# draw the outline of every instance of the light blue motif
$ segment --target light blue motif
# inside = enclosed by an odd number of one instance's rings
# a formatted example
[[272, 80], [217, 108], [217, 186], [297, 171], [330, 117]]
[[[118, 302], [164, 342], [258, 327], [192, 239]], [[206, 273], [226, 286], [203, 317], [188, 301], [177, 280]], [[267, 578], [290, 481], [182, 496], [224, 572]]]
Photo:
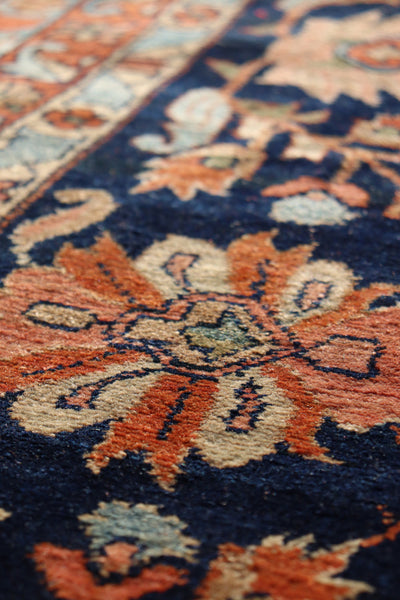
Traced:
[[68, 81], [73, 75], [72, 70], [64, 65], [62, 73], [53, 69], [51, 61], [41, 59], [38, 54], [38, 50], [45, 50], [49, 52], [61, 52], [65, 51], [65, 46], [57, 42], [45, 42], [40, 45], [36, 44], [27, 46], [21, 49], [14, 62], [6, 63], [2, 66], [2, 70], [16, 76], [26, 77], [35, 80], [49, 83], [64, 82]]
[[323, 199], [316, 200], [305, 195], [297, 195], [279, 200], [274, 203], [270, 212], [271, 217], [276, 221], [288, 223], [293, 222], [299, 225], [330, 225], [341, 224], [358, 216], [358, 214], [350, 211], [333, 197], [327, 194]]
[[132, 46], [131, 51], [135, 53], [151, 50], [175, 47], [179, 47], [186, 42], [192, 42], [201, 40], [209, 33], [207, 29], [204, 28], [195, 30], [196, 29], [185, 30], [181, 28], [160, 28], [155, 31], [151, 31], [150, 35], [143, 38], [137, 42]]
[[101, 105], [114, 110], [118, 110], [122, 108], [132, 101], [135, 97], [133, 91], [117, 78], [110, 74], [106, 73], [90, 82], [87, 86], [82, 89], [79, 95], [75, 98], [75, 102], [79, 102], [88, 103], [92, 105]]
[[91, 14], [95, 14], [98, 16], [104, 16], [111, 15], [120, 14], [120, 8], [115, 4], [114, 0], [92, 0], [84, 5], [84, 12]]
[[0, 168], [8, 168], [19, 164], [31, 165], [60, 159], [64, 155], [75, 146], [77, 140], [70, 140], [60, 137], [46, 135], [37, 133], [27, 128], [23, 128], [17, 135], [6, 147], [0, 150]]
[[135, 556], [136, 560], [147, 560], [155, 557], [170, 556], [182, 557], [190, 560], [198, 545], [197, 541], [182, 534], [187, 525], [174, 516], [163, 516], [159, 515], [156, 507], [151, 505], [130, 505], [124, 502], [113, 501], [109, 503], [101, 503], [98, 509], [91, 514], [81, 515], [80, 520], [86, 527], [86, 533], [91, 539], [90, 547], [94, 550], [99, 550], [106, 545], [122, 539], [133, 542], [139, 549]]
[[132, 140], [133, 145], [144, 151], [160, 154], [164, 154], [180, 152], [208, 144], [229, 118], [231, 113], [231, 108], [226, 99], [218, 90], [211, 88], [198, 88], [185, 93], [170, 105], [167, 112], [171, 120], [164, 125], [170, 134], [171, 142], [159, 134], [146, 134], [137, 137]]

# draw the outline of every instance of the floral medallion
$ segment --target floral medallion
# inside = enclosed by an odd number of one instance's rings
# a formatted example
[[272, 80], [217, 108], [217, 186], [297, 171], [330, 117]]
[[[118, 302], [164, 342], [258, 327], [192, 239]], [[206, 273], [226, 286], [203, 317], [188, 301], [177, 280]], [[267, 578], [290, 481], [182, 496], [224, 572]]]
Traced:
[[[316, 440], [316, 433], [326, 416], [336, 421], [341, 428], [362, 432], [377, 424], [400, 421], [395, 385], [397, 380], [390, 348], [393, 344], [389, 326], [398, 313], [396, 287], [378, 284], [358, 290], [355, 275], [342, 263], [312, 259], [314, 246], [303, 246], [280, 252], [274, 245], [273, 232], [244, 236], [224, 251], [207, 242], [173, 235], [153, 245], [132, 262], [109, 236], [104, 236], [92, 247], [84, 251], [67, 245], [60, 251], [54, 268], [23, 268], [9, 276], [1, 300], [4, 333], [17, 318], [19, 325], [9, 336], [8, 356], [2, 360], [8, 371], [3, 389], [16, 392], [9, 414], [25, 429], [48, 437], [102, 423], [108, 424], [104, 439], [85, 455], [86, 465], [97, 474], [113, 459], [123, 459], [127, 452], [142, 453], [162, 487], [172, 487], [191, 449], [216, 468], [237, 467], [276, 451], [276, 444], [285, 442], [291, 452], [325, 461], [332, 460]], [[23, 291], [29, 285], [29, 302]], [[23, 346], [28, 332], [30, 343]]]

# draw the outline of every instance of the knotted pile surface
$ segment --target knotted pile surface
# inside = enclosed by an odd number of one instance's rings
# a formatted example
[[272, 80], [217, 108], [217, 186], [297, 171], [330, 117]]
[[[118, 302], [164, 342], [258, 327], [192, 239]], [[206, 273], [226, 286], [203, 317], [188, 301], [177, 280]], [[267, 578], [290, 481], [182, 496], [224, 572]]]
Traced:
[[5, 0], [0, 7], [0, 214], [1, 218], [0, 293], [0, 473], [0, 598], [4, 600], [394, 600], [400, 598], [400, 375], [399, 371], [400, 265], [400, 8], [397, 0], [82, 0]]

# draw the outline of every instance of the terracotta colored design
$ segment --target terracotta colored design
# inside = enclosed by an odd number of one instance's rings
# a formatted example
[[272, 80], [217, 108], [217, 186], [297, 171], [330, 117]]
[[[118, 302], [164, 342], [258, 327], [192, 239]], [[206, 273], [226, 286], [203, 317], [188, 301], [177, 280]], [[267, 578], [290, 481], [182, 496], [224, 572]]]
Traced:
[[[131, 506], [126, 503], [116, 501], [107, 504], [103, 502], [94, 513], [80, 516], [80, 520], [87, 527], [85, 531], [90, 540], [90, 553], [87, 558], [83, 552], [66, 549], [46, 542], [36, 546], [33, 556], [38, 570], [43, 572], [49, 589], [54, 593], [56, 598], [68, 597], [72, 600], [129, 600], [139, 598], [150, 593], [160, 593], [185, 584], [187, 571], [163, 563], [166, 557], [174, 556], [193, 563], [193, 553], [198, 545], [197, 541], [180, 533], [187, 526], [174, 516], [160, 517], [156, 506], [142, 505]], [[117, 575], [122, 580], [118, 583], [106, 582], [109, 578]], [[128, 576], [133, 567], [140, 568], [138, 576]], [[150, 566], [146, 566], [155, 559], [159, 562]], [[89, 563], [96, 566], [94, 570], [87, 567]], [[128, 541], [120, 541], [121, 536]]]
[[312, 600], [347, 600], [358, 597], [362, 594], [372, 594], [375, 590], [370, 586], [360, 581], [352, 581], [343, 575], [353, 557], [364, 548], [378, 546], [388, 539], [395, 540], [400, 531], [399, 522], [393, 524], [392, 514], [386, 511], [383, 521], [387, 526], [386, 531], [370, 538], [350, 540], [328, 550], [320, 548], [315, 549], [316, 544], [312, 534], [297, 539], [285, 540], [283, 536], [271, 536], [263, 539], [260, 545], [244, 548], [230, 542], [219, 547], [218, 557], [211, 563], [208, 575], [197, 590], [198, 600], [229, 600], [233, 584], [237, 600], [243, 600], [247, 598], [266, 596], [275, 600], [295, 600], [300, 597]]
[[[265, 157], [265, 154], [233, 144], [222, 145], [205, 147], [197, 151], [187, 152], [183, 154], [163, 159], [156, 158], [149, 161], [148, 166], [152, 169], [140, 175], [141, 183], [131, 189], [131, 193], [140, 193], [169, 187], [180, 199], [185, 201], [193, 199], [199, 190], [218, 196], [226, 196], [228, 188], [239, 178], [250, 179]], [[183, 170], [185, 174], [185, 178], [180, 177]]]
[[[396, 391], [398, 383], [393, 356], [395, 333], [390, 329], [398, 317], [398, 306], [373, 309], [374, 300], [398, 293], [398, 288], [379, 284], [356, 290], [354, 274], [343, 264], [311, 259], [312, 246], [303, 246], [279, 253], [270, 234], [258, 234], [235, 241], [225, 253], [206, 242], [172, 236], [148, 249], [133, 264], [107, 235], [88, 251], [65, 246], [57, 257], [58, 268], [18, 270], [7, 279], [0, 305], [3, 314], [2, 331], [9, 338], [7, 357], [2, 358], [7, 374], [3, 391], [21, 390], [9, 413], [24, 428], [47, 436], [107, 421], [111, 424], [104, 440], [87, 455], [87, 466], [97, 474], [112, 458], [121, 459], [129, 452], [143, 451], [161, 485], [171, 486], [190, 448], [196, 448], [214, 467], [236, 467], [275, 451], [275, 443], [287, 441], [292, 452], [322, 460], [331, 460], [325, 449], [314, 438], [323, 419], [329, 416], [345, 429], [361, 432], [384, 422], [400, 422]], [[29, 286], [29, 299], [20, 293]]]
[[[328, 123], [333, 118], [332, 105], [340, 100], [341, 94], [365, 100], [373, 105], [378, 103], [378, 95], [385, 93], [398, 97], [395, 85], [398, 70], [397, 66], [370, 68], [338, 57], [344, 48], [343, 27], [361, 40], [368, 40], [377, 27], [388, 36], [375, 44], [370, 42], [350, 43], [351, 48], [369, 48], [368, 52], [393, 62], [396, 58], [390, 58], [398, 44], [393, 36], [398, 17], [382, 21], [379, 12], [370, 9], [361, 15], [334, 20], [313, 15], [297, 29], [289, 30], [301, 12], [293, 8], [282, 21], [267, 27], [268, 34], [278, 37], [261, 57], [239, 64], [226, 59], [207, 58], [206, 65], [224, 79], [224, 86], [191, 89], [172, 101], [165, 109], [166, 121], [162, 123], [167, 135], [149, 132], [132, 138], [131, 145], [149, 153], [170, 156], [153, 158], [143, 164], [147, 169], [138, 173], [139, 183], [129, 190], [134, 194], [169, 188], [181, 200], [192, 200], [198, 191], [224, 197], [238, 180], [251, 181], [266, 158], [266, 147], [277, 135], [287, 135], [291, 139], [282, 152], [281, 160], [307, 159], [314, 162], [322, 162], [334, 152], [341, 157], [340, 167], [330, 183], [320, 179], [318, 189], [327, 190], [328, 185], [349, 186], [345, 202], [365, 208], [369, 203], [368, 192], [357, 188], [351, 201], [349, 191], [354, 185], [354, 176], [366, 163], [376, 173], [392, 182], [396, 189], [392, 206], [388, 206], [384, 213], [386, 217], [398, 219], [400, 178], [398, 174], [398, 156], [393, 152], [400, 149], [397, 120], [381, 108], [373, 119], [358, 114], [342, 135], [331, 133]], [[361, 213], [348, 211], [341, 207], [342, 193], [337, 198], [334, 194], [320, 196], [319, 206], [314, 199], [297, 198], [292, 218], [298, 224], [341, 224], [358, 217]], [[301, 101], [278, 103], [268, 99], [270, 86], [282, 87], [290, 77], [295, 78], [300, 90], [325, 101], [317, 108], [304, 111]], [[214, 143], [230, 119], [236, 119], [238, 124], [230, 133], [238, 143]], [[322, 77], [316, 78], [312, 75], [321, 58], [317, 51], [322, 44], [326, 53]], [[243, 97], [246, 83], [258, 88], [257, 98]], [[330, 44], [314, 43], [310, 40], [319, 39], [325, 26]], [[303, 56], [313, 55], [299, 64], [298, 48], [300, 42], [304, 47]], [[286, 217], [273, 212], [273, 218], [282, 222]], [[312, 212], [309, 221], [305, 223], [302, 214]], [[186, 178], [178, 177], [183, 169]], [[318, 85], [325, 94], [320, 97]], [[288, 206], [284, 212], [290, 213], [292, 207]]]
[[[98, 584], [87, 566], [88, 562], [82, 551], [59, 548], [47, 543], [43, 543], [36, 548], [34, 557], [40, 570], [45, 572], [48, 586], [56, 598], [63, 598], [68, 597], [72, 600], [135, 600], [151, 593], [162, 593], [174, 587], [186, 584], [185, 573], [167, 565], [161, 565], [150, 568], [144, 568], [137, 577], [127, 577], [120, 583], [112, 583]], [[118, 565], [122, 565], [123, 557], [123, 547], [109, 549], [110, 559], [113, 553]]]
[[4, 0], [0, 5], [0, 465], [1, 600], [157, 600], [397, 600], [400, 544], [399, 264], [400, 216], [400, 5], [396, 0], [77, 0]]
[[[318, 213], [308, 224], [343, 224], [348, 220], [360, 216], [360, 212], [346, 211], [336, 202], [343, 202], [353, 207], [367, 208], [370, 202], [368, 190], [354, 185], [357, 175], [367, 164], [373, 173], [391, 182], [395, 189], [393, 204], [383, 212], [386, 217], [395, 219], [399, 217], [399, 196], [400, 179], [398, 173], [398, 157], [396, 151], [400, 149], [399, 126], [397, 119], [384, 111], [380, 112], [372, 119], [357, 118], [352, 121], [345, 133], [339, 136], [331, 133], [327, 125], [334, 114], [333, 107], [303, 112], [301, 108], [301, 103], [295, 102], [283, 105], [259, 100], [235, 99], [235, 108], [239, 122], [234, 134], [237, 139], [244, 141], [249, 147], [260, 148], [280, 136], [288, 136], [290, 141], [284, 148], [280, 157], [282, 163], [305, 159], [322, 166], [333, 154], [340, 157], [340, 166], [329, 181], [316, 177], [301, 175], [292, 181], [285, 181], [280, 189], [278, 196], [298, 194], [313, 190], [320, 190], [326, 192], [318, 198], [326, 201], [319, 203], [297, 199], [297, 204], [303, 212]], [[274, 195], [268, 188], [277, 188], [274, 182], [263, 191], [266, 196]], [[298, 210], [294, 209], [292, 218], [295, 223]], [[252, 64], [247, 64], [248, 71]], [[262, 64], [259, 60], [257, 67]], [[244, 65], [240, 70], [245, 71]], [[342, 191], [338, 186], [343, 186]]]
[[[231, 596], [232, 578], [236, 584], [236, 599], [266, 596], [275, 600], [295, 600], [300, 597], [312, 600], [331, 600], [356, 598], [359, 594], [374, 591], [368, 586], [361, 582], [347, 580], [337, 576], [346, 568], [349, 558], [360, 548], [361, 540], [352, 541], [329, 551], [320, 550], [315, 552], [307, 552], [307, 546], [313, 543], [312, 536], [285, 542], [281, 536], [272, 536], [263, 540], [261, 546], [245, 548], [230, 543], [220, 547], [218, 557], [211, 566], [209, 574], [198, 591], [200, 600], [228, 600]], [[286, 577], [281, 576], [286, 572]]]
[[[182, 530], [187, 526], [174, 516], [160, 516], [157, 506], [139, 504], [135, 506], [115, 501], [109, 503], [102, 503], [94, 513], [79, 516], [90, 542], [88, 552], [74, 551], [45, 542], [36, 546], [33, 555], [37, 570], [43, 573], [48, 588], [59, 598], [67, 597], [76, 600], [124, 599], [139, 598], [150, 592], [163, 592], [186, 584], [188, 571], [163, 564], [164, 557], [173, 556], [186, 561], [186, 568], [193, 568], [199, 558], [193, 556], [193, 550], [199, 547], [198, 541], [183, 535]], [[268, 596], [274, 600], [296, 600], [303, 597], [312, 600], [348, 600], [376, 591], [364, 582], [349, 579], [345, 574], [350, 562], [362, 549], [378, 546], [388, 540], [395, 541], [400, 531], [400, 522], [394, 522], [392, 513], [379, 506], [386, 529], [383, 533], [364, 539], [353, 539], [327, 549], [316, 547], [316, 540], [312, 534], [289, 540], [282, 535], [274, 535], [264, 538], [259, 545], [242, 546], [229, 542], [219, 546], [217, 557], [211, 561], [208, 571], [195, 592], [195, 597], [201, 600], [229, 600], [233, 597], [238, 600]], [[121, 580], [117, 583], [110, 583], [109, 578], [118, 574]], [[140, 569], [134, 578], [130, 574], [134, 568]]]
[[[372, 9], [364, 13], [338, 20], [309, 17], [300, 32], [289, 32], [274, 43], [268, 53], [269, 64], [273, 67], [260, 76], [258, 82], [279, 85], [287, 84], [287, 69], [297, 69], [296, 85], [326, 102], [332, 102], [341, 92], [373, 104], [379, 103], [379, 91], [384, 90], [397, 96], [398, 92], [400, 60], [398, 32], [400, 22], [399, 17], [383, 21], [379, 12]], [[318, 65], [319, 77], [313, 77], [312, 73]]]
[[[146, 134], [132, 139], [130, 143], [142, 150], [173, 155], [166, 158], [155, 158], [145, 164], [151, 169], [139, 174], [140, 184], [135, 186], [130, 190], [133, 194], [147, 192], [169, 187], [182, 201], [192, 200], [199, 190], [215, 195], [225, 196], [230, 186], [240, 178], [250, 180], [267, 156], [257, 144], [249, 144], [247, 148], [236, 144], [209, 144], [232, 115], [232, 96], [237, 86], [231, 82], [221, 89], [203, 88], [191, 90], [172, 102], [166, 110], [166, 115], [170, 120], [164, 126], [172, 140], [168, 142], [162, 135]], [[186, 178], [180, 177], [183, 170]]]
[[[191, 0], [140, 0], [96, 3], [91, 0], [80, 2], [64, 0], [48, 10], [49, 22], [37, 30], [37, 24], [42, 22], [43, 7], [38, 3], [29, 9], [18, 6], [0, 8], [0, 18], [11, 11], [16, 14], [16, 22], [9, 22], [9, 29], [0, 61], [2, 99], [0, 103], [0, 127], [3, 131], [3, 141], [0, 151], [0, 183], [13, 177], [0, 206], [0, 218], [10, 213], [23, 201], [29, 202], [41, 186], [96, 143], [105, 137], [139, 108], [146, 98], [185, 67], [192, 58], [238, 14], [245, 4], [245, 0], [217, 0], [212, 9]], [[20, 39], [24, 9], [30, 17], [24, 25], [28, 28]], [[204, 27], [204, 14], [214, 14], [207, 28]], [[190, 31], [189, 41], [185, 32]]]
[[83, 127], [95, 127], [100, 126], [103, 122], [103, 120], [97, 117], [93, 111], [89, 109], [81, 109], [75, 109], [64, 111], [51, 111], [45, 115], [47, 120], [52, 124], [62, 129], [77, 129]]

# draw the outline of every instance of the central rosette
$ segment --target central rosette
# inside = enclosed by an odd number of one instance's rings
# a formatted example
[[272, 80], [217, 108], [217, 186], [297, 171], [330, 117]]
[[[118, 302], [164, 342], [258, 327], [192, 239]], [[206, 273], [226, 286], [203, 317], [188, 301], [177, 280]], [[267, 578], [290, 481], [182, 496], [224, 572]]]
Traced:
[[251, 299], [232, 295], [199, 293], [175, 300], [161, 313], [136, 313], [126, 314], [124, 320], [112, 329], [112, 344], [119, 348], [136, 348], [158, 358], [165, 365], [185, 370], [231, 372], [249, 365], [259, 364], [281, 354], [283, 349], [287, 350], [290, 344], [287, 338], [268, 313], [266, 309]]

